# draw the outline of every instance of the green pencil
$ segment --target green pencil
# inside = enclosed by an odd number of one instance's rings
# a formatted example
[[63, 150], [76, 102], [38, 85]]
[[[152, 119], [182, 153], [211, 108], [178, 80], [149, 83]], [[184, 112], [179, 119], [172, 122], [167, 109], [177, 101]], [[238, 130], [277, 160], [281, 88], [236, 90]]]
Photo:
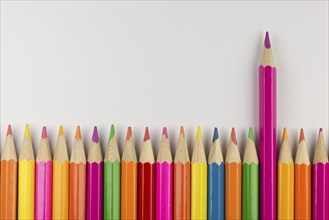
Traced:
[[112, 220], [113, 219], [120, 219], [120, 161], [120, 157], [117, 142], [117, 138], [116, 138], [114, 125], [112, 123], [109, 140], [107, 145], [106, 154], [104, 160], [104, 219]]
[[259, 166], [257, 152], [256, 150], [252, 128], [249, 128], [249, 132], [243, 160], [243, 164], [242, 171], [243, 169], [242, 178], [242, 219], [259, 219]]

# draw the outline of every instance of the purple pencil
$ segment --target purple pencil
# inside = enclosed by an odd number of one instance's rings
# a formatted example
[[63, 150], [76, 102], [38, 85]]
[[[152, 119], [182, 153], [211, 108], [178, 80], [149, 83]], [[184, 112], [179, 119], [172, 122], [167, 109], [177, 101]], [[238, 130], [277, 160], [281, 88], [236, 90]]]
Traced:
[[329, 219], [329, 165], [328, 160], [322, 129], [320, 129], [319, 134], [318, 140], [315, 151], [312, 167], [312, 219], [322, 220]]
[[164, 127], [160, 144], [159, 149], [156, 165], [156, 219], [162, 219], [171, 220], [173, 217], [172, 206], [173, 208], [173, 168], [172, 157], [168, 138], [167, 129], [168, 128]]
[[265, 46], [261, 63], [259, 67], [259, 129], [260, 133], [259, 140], [259, 153], [260, 175], [260, 218], [268, 220], [276, 220], [276, 164], [277, 160], [276, 151], [276, 68], [274, 64], [268, 31], [266, 34], [264, 45]]
[[39, 149], [36, 160], [35, 175], [35, 210], [34, 215], [35, 219], [40, 219], [38, 220], [47, 219], [52, 219], [52, 162], [50, 149], [48, 140], [46, 127], [43, 127]]
[[95, 125], [93, 132], [91, 144], [89, 150], [87, 162], [87, 219], [93, 220], [102, 219], [103, 217], [103, 160], [100, 143], [99, 142], [99, 138], [97, 128]]

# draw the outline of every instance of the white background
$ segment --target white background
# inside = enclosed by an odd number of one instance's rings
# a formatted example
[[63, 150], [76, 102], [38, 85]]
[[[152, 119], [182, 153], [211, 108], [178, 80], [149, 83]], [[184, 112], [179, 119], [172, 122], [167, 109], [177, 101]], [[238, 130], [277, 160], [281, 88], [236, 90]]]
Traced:
[[305, 128], [309, 151], [312, 155], [319, 127], [323, 127], [328, 141], [328, 1], [253, 2], [229, 1], [216, 2], [212, 1], [205, 2], [169, 1], [165, 2], [105, 1], [92, 2], [86, 1], [48, 1], [23, 2], [1, 1], [1, 145], [4, 139], [8, 123], [12, 124], [17, 149], [19, 153], [25, 123], [30, 123], [35, 152], [38, 146], [42, 126], [47, 125], [52, 148], [54, 148], [59, 124], [64, 125], [70, 152], [76, 125], [81, 124], [87, 149], [93, 125], [99, 126], [104, 153], [111, 122], [116, 124], [121, 154], [127, 126], [132, 124], [137, 151], [139, 155], [145, 126], [150, 126], [153, 147], [156, 154], [162, 126], [168, 126], [172, 150], [175, 151], [180, 125], [185, 125], [191, 157], [196, 127], [199, 123], [202, 127], [206, 152], [208, 152], [214, 125], [219, 127], [224, 153], [227, 146], [230, 130], [234, 126], [237, 130], [240, 152], [243, 152], [248, 126], [254, 127], [258, 139], [258, 69], [265, 30], [269, 30], [278, 73], [278, 141], [282, 133], [283, 125], [288, 127], [294, 153], [300, 126]]

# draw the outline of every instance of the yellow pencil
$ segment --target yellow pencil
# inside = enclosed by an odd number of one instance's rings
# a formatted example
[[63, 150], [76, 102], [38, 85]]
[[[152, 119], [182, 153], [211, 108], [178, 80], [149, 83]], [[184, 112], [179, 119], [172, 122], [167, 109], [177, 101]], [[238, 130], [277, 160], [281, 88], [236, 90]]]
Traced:
[[202, 136], [200, 126], [198, 126], [197, 130], [196, 141], [193, 152], [192, 156], [191, 165], [192, 163], [191, 176], [191, 219], [207, 219], [207, 163], [204, 148], [202, 141]]
[[53, 189], [52, 215], [53, 219], [68, 219], [68, 211], [69, 191], [68, 193], [69, 185], [69, 159], [68, 155], [66, 142], [64, 134], [63, 126], [60, 126], [59, 131], [57, 142], [54, 155], [53, 166]]
[[288, 133], [286, 128], [284, 128], [281, 150], [280, 150], [278, 162], [278, 215], [278, 219], [294, 219], [294, 165], [291, 152], [290, 145], [288, 138]]
[[35, 185], [34, 187], [35, 181], [35, 160], [34, 156], [32, 143], [30, 135], [29, 126], [27, 123], [25, 127], [24, 137], [22, 145], [19, 159], [18, 174], [18, 219], [23, 219], [25, 220], [30, 219], [34, 219], [34, 191]]

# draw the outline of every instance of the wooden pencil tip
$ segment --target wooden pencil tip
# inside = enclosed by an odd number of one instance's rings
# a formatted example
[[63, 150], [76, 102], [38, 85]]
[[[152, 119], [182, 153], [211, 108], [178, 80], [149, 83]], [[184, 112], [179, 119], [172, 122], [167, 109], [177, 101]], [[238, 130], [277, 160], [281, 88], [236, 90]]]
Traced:
[[76, 129], [75, 138], [77, 139], [81, 139], [81, 130], [79, 124]]
[[115, 127], [113, 123], [111, 126], [109, 140], [110, 140], [114, 137], [115, 133]]
[[47, 138], [47, 130], [45, 126], [43, 126], [42, 131], [42, 135], [41, 136], [43, 139]]
[[267, 49], [271, 48], [271, 46], [269, 34], [267, 31], [265, 37], [264, 45]]
[[197, 141], [202, 141], [202, 135], [200, 126], [197, 127], [197, 132], [196, 137]]
[[150, 139], [149, 130], [147, 126], [145, 129], [144, 140], [144, 142]]
[[131, 137], [132, 135], [132, 128], [129, 126], [127, 130], [126, 139], [127, 142]]
[[231, 135], [231, 139], [234, 144], [237, 145], [237, 141], [236, 137], [235, 128], [232, 128]]
[[168, 137], [167, 127], [163, 127], [162, 136], [165, 136], [165, 138], [169, 138]]
[[7, 130], [7, 136], [10, 135], [12, 135], [12, 129], [10, 124], [9, 123]]
[[59, 130], [59, 136], [60, 136], [64, 135], [64, 130], [63, 125], [60, 125]]
[[212, 142], [214, 142], [219, 138], [218, 129], [216, 126], [214, 129], [214, 132]]
[[30, 133], [29, 124], [26, 124], [25, 129], [24, 135], [25, 137], [30, 138]]
[[92, 141], [96, 143], [98, 143], [99, 139], [98, 133], [97, 126], [94, 126], [92, 137]]
[[248, 136], [248, 138], [253, 141], [254, 141], [254, 136], [253, 131], [251, 126], [249, 129]]
[[185, 137], [184, 126], [181, 126], [180, 129], [180, 135], [184, 137]]
[[284, 140], [288, 140], [288, 131], [286, 127], [285, 126], [283, 133], [282, 142]]
[[302, 127], [300, 130], [300, 132], [299, 143], [303, 141], [304, 139], [305, 141], [304, 131]]

